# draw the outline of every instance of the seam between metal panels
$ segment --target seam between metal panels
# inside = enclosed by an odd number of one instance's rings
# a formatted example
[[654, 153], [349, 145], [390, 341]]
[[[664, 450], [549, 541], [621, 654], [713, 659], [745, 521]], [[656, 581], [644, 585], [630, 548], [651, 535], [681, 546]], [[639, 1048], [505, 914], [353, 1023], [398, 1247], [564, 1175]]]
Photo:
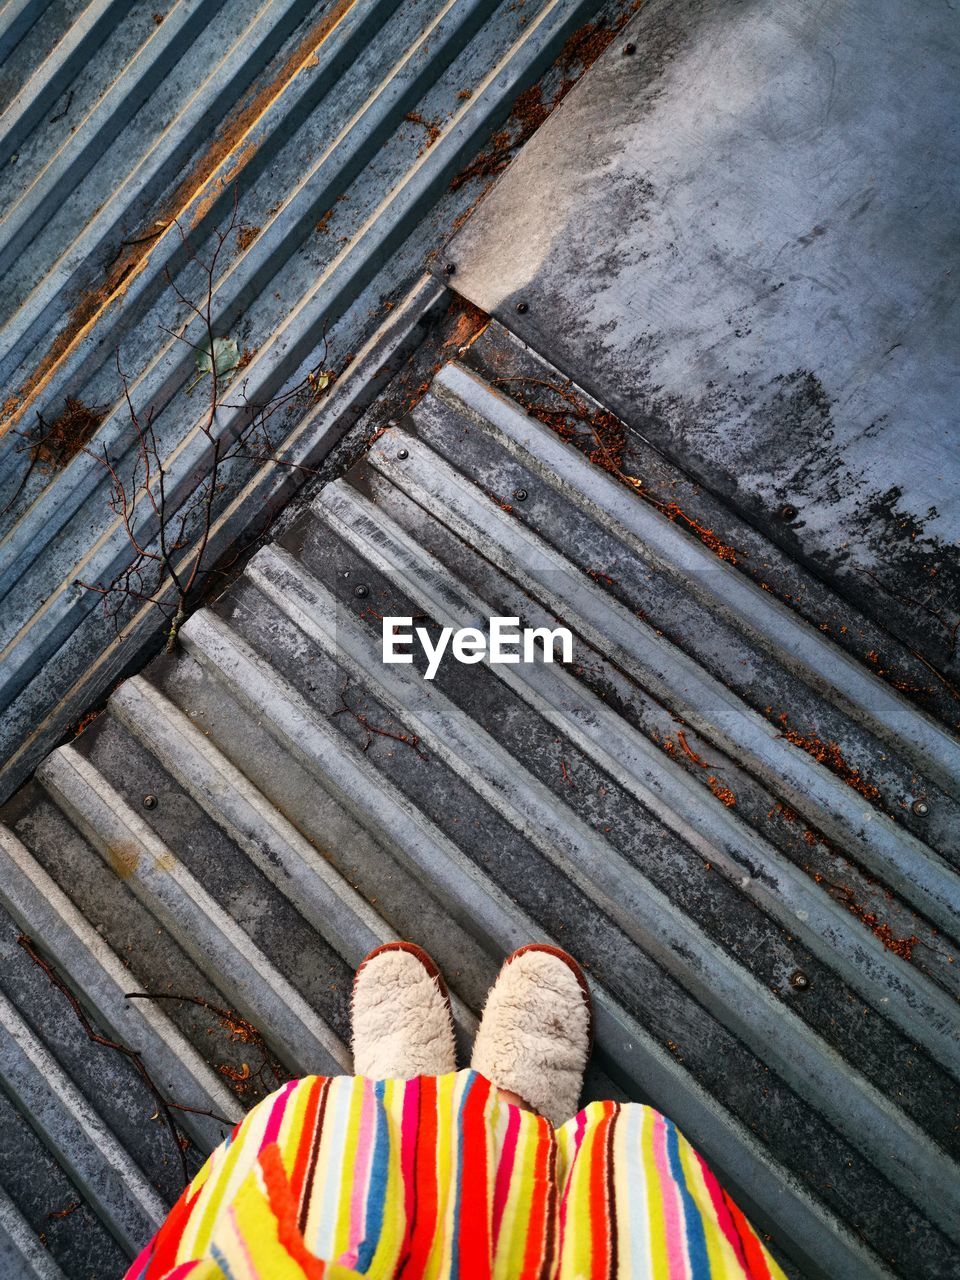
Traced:
[[111, 848], [124, 865], [126, 884], [224, 994], [269, 1038], [277, 1056], [303, 1074], [315, 1072], [331, 1074], [350, 1069], [350, 1054], [344, 1045], [231, 918], [183, 866], [143, 820], [82, 756], [68, 746], [51, 754], [36, 776], [109, 866]]
[[[205, 610], [191, 617], [181, 634], [188, 651], [250, 711], [263, 717], [264, 727], [351, 810], [361, 816], [410, 871], [439, 892], [448, 910], [477, 938], [503, 954], [531, 940], [552, 941], [543, 930], [487, 878], [341, 735], [322, 719], [296, 691], [219, 618]], [[815, 1272], [825, 1280], [859, 1280], [891, 1274], [832, 1214], [771, 1161], [749, 1130], [717, 1103], [635, 1020], [602, 990], [594, 987], [598, 1050], [614, 1072], [699, 1137], [705, 1154], [738, 1179], [746, 1198], [793, 1239], [795, 1249], [815, 1263]]]
[[[236, 1122], [241, 1116], [237, 1101], [165, 1014], [149, 1002], [124, 1000], [133, 978], [103, 939], [13, 833], [0, 826], [0, 901], [24, 931], [30, 933], [70, 980], [76, 994], [95, 1009], [96, 1019], [114, 1036], [139, 1051], [179, 1102], [214, 1111]], [[185, 1110], [177, 1121], [207, 1153], [222, 1139], [222, 1124]]]
[[654, 630], [577, 572], [571, 573], [569, 563], [551, 546], [501, 511], [418, 439], [410, 437], [403, 440], [409, 456], [399, 464], [376, 444], [370, 451], [369, 462], [420, 505], [442, 515], [443, 522], [470, 541], [482, 537], [485, 556], [509, 575], [518, 563], [526, 566], [525, 582], [532, 594], [616, 662], [670, 708], [678, 711], [705, 739], [713, 741], [761, 778], [773, 784], [797, 811], [812, 817], [821, 830], [856, 851], [858, 858], [949, 934], [960, 930], [960, 906], [957, 877], [940, 856], [855, 795], [845, 784], [816, 765], [808, 755], [779, 736], [776, 730], [688, 657], [654, 634]]
[[[849, 912], [814, 885], [809, 877], [727, 808], [719, 805], [678, 766], [558, 665], [537, 664], [518, 667], [485, 663], [492, 672], [586, 752], [667, 825], [715, 865], [720, 865], [739, 888], [793, 931], [850, 985], [884, 1010], [885, 1015], [920, 1042], [951, 1072], [958, 1074], [957, 1001], [884, 949], [881, 941], [854, 922]], [[459, 581], [451, 588], [449, 573], [367, 500], [338, 481], [324, 489], [314, 506], [317, 513], [345, 541], [388, 576], [403, 575], [403, 586], [438, 622], [456, 627], [491, 613], [489, 604]], [[889, 1000], [891, 990], [904, 999], [907, 1008]], [[775, 890], [768, 884], [776, 876]]]
[[95, 1209], [97, 1215], [131, 1258], [166, 1218], [166, 1206], [121, 1145], [6, 997], [0, 992], [0, 1024], [5, 1032], [0, 1038], [0, 1074], [4, 1086], [37, 1133]]
[[[254, 402], [267, 401], [318, 340], [331, 314], [336, 314], [346, 295], [354, 296], [366, 284], [381, 256], [393, 250], [410, 232], [412, 221], [421, 217], [437, 183], [444, 181], [454, 166], [463, 143], [478, 137], [502, 106], [505, 93], [510, 96], [542, 61], [576, 18], [581, 0], [555, 0], [488, 78], [487, 85], [463, 107], [441, 139], [424, 154], [351, 245], [335, 258], [308, 295], [299, 301], [280, 327], [272, 332], [248, 367], [244, 395]], [[97, 606], [94, 593], [82, 593], [64, 580], [2, 650], [7, 677], [3, 684], [3, 698], [13, 701], [37, 670]], [[79, 575], [110, 582], [129, 557], [129, 546], [121, 523], [109, 523], [71, 572], [70, 584]], [[197, 426], [179, 441], [166, 462], [168, 507], [173, 510], [192, 484], [196, 465], [209, 449], [209, 440]], [[228, 438], [241, 424], [247, 409], [237, 408], [219, 414], [219, 438]], [[550, 17], [555, 27], [547, 46], [532, 48], [534, 34]], [[156, 518], [149, 508], [144, 527], [137, 530], [142, 544], [155, 532]], [[163, 378], [168, 357], [157, 357], [151, 368]], [[58, 520], [47, 521], [42, 536], [50, 537]], [[20, 538], [26, 535], [26, 521], [17, 526]], [[258, 241], [253, 252], [262, 251]], [[340, 278], [343, 265], [347, 278]]]
[[568, 877], [636, 943], [653, 956], [728, 1028], [781, 1075], [799, 1096], [806, 1099], [949, 1234], [960, 1236], [960, 1188], [948, 1195], [954, 1165], [927, 1136], [763, 986], [702, 934], [662, 893], [440, 692], [425, 685], [420, 675], [383, 664], [370, 639], [321, 584], [286, 553], [270, 545], [258, 553], [245, 572], [250, 581], [307, 636], [364, 684], [441, 759], [458, 772], [467, 765], [472, 787]]
[[808, 624], [649, 505], [639, 501], [595, 465], [584, 466], [583, 456], [469, 369], [454, 362], [443, 367], [432, 382], [432, 394], [470, 421], [550, 485], [566, 495], [636, 554], [670, 576], [681, 579], [684, 587], [755, 639], [778, 660], [880, 738], [890, 742], [948, 792], [960, 797], [960, 745], [933, 720], [867, 671]]
[[[406, 238], [423, 205], [444, 182], [467, 142], [478, 138], [539, 62], [544, 59], [582, 7], [584, 0], [552, 0], [445, 128], [442, 137], [418, 159], [338, 254], [327, 264], [308, 293], [297, 301], [282, 323], [271, 332], [245, 370], [245, 397], [254, 403], [266, 403], [321, 338], [323, 328], [370, 279], [379, 260]], [[303, 218], [335, 188], [338, 173], [349, 161], [337, 154], [366, 113], [378, 116], [386, 107], [368, 103], [327, 151], [282, 210], [263, 230], [248, 252], [231, 266], [215, 288], [214, 318], [216, 325], [227, 323], [244, 290], [252, 288], [251, 278], [266, 271], [287, 235], [287, 223], [296, 216], [288, 212], [296, 199], [309, 201]], [[78, 497], [63, 492], [62, 484], [47, 490], [32, 510], [31, 520], [22, 519], [8, 537], [18, 558], [36, 555], [36, 538], [46, 543], [101, 479], [97, 463], [81, 454], [67, 468]], [[168, 342], [130, 389], [131, 394], [161, 408], [187, 379], [195, 359], [188, 344], [202, 345], [201, 325], [195, 321], [184, 333], [187, 345], [175, 339]], [[195, 423], [163, 461], [168, 473], [176, 460], [190, 454], [183, 473], [170, 488], [170, 502], [180, 502], [197, 457], [206, 453], [210, 441]], [[247, 412], [246, 407], [223, 407], [216, 428], [222, 440], [234, 435]], [[532, 48], [534, 35], [549, 17], [558, 25], [546, 49]], [[96, 550], [115, 534], [120, 525], [114, 521], [84, 555], [76, 569], [90, 565]], [[121, 427], [101, 424], [97, 443], [109, 448]], [[401, 86], [391, 122], [398, 123], [409, 87]], [[52, 607], [49, 598], [26, 626], [46, 616]], [[329, 156], [336, 172], [329, 178], [319, 177]], [[377, 139], [382, 130], [379, 119], [372, 122], [370, 136]], [[9, 641], [2, 653], [6, 658], [14, 641]], [[361, 139], [361, 152], [366, 156], [366, 141]]]
[[[365, 403], [371, 382], [375, 384], [383, 369], [401, 352], [429, 311], [443, 301], [447, 291], [425, 274], [391, 315], [388, 321], [371, 337], [343, 377], [337, 380], [333, 392], [302, 419], [283, 447], [282, 456], [292, 464], [309, 466], [327, 448], [350, 426], [349, 418], [358, 404]], [[84, 672], [9, 759], [5, 769], [21, 776], [29, 760], [37, 760], [38, 743], [51, 738], [77, 716], [75, 703], [92, 682], [94, 690], [84, 698], [87, 705], [114, 679], [116, 666], [126, 664], [131, 648], [146, 642], [156, 630], [154, 605], [144, 605]], [[217, 518], [212, 527], [209, 543], [214, 558], [223, 553], [240, 531], [248, 528], [250, 504], [256, 503], [259, 509], [267, 510], [288, 481], [285, 469], [265, 464]]]

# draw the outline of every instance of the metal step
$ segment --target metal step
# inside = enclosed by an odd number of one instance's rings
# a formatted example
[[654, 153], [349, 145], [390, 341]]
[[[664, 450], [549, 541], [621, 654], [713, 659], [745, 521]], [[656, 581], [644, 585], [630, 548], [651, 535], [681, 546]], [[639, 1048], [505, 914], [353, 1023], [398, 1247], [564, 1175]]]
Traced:
[[[597, 1055], [586, 1094], [648, 1099], [676, 1119], [798, 1274], [823, 1277], [946, 1277], [960, 1265], [958, 986], [951, 924], [958, 906], [949, 823], [924, 823], [898, 806], [905, 772], [939, 807], [952, 805], [954, 745], [943, 731], [796, 616], [784, 619], [733, 566], [705, 560], [700, 543], [505, 397], [479, 343], [466, 364], [446, 364], [418, 405], [343, 478], [326, 485], [279, 540], [258, 552], [223, 598], [185, 624], [180, 650], [122, 684], [87, 731], [54, 753], [5, 811], [3, 905], [113, 1037], [136, 1046], [170, 1095], [231, 1118], [273, 1083], [265, 1057], [291, 1072], [349, 1070], [345, 1041], [351, 969], [383, 938], [409, 936], [433, 952], [451, 984], [464, 1055], [487, 987], [504, 952], [535, 938], [569, 946], [588, 967], [597, 1000]], [[462, 666], [447, 658], [429, 682], [422, 668], [381, 662], [381, 615], [417, 616], [427, 627], [481, 625], [495, 613], [574, 632], [572, 663]], [[778, 729], [758, 704], [774, 678], [789, 697], [796, 725], [827, 724], [867, 787], [858, 789]], [[59, 1045], [47, 1019], [38, 1035], [62, 1073], [68, 1060], [84, 1098], [97, 1097], [78, 1047]], [[231, 1009], [262, 1034], [262, 1042], [230, 1043], [217, 1019], [184, 995]], [[183, 1114], [196, 1159], [216, 1136], [216, 1121]], [[157, 1004], [122, 999], [134, 989], [171, 997]], [[729, 675], [730, 653], [749, 662], [746, 675]], [[129, 1142], [127, 1113], [109, 1122]], [[16, 1018], [33, 997], [21, 983]]]

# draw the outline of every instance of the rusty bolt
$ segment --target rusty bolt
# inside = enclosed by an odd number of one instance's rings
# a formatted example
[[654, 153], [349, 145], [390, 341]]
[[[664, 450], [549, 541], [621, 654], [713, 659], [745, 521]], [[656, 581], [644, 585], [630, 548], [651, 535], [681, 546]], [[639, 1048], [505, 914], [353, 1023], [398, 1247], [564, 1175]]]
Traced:
[[397, 452], [396, 458], [402, 461], [405, 460], [409, 457], [409, 451], [405, 448], [400, 448]]
[[636, 45], [633, 43], [628, 43], [623, 46], [622, 52], [626, 56], [633, 56], [636, 52]]
[[526, 314], [529, 309], [528, 303], [525, 301], [517, 301], [515, 310], [520, 314]]
[[158, 803], [157, 795], [148, 794], [143, 797], [142, 804], [144, 809], [148, 810], [152, 810], [156, 808]]
[[526, 500], [528, 496], [527, 490], [523, 488], [517, 488], [513, 493], [514, 500], [518, 502], [522, 502]]
[[912, 805], [912, 810], [915, 815], [919, 817], [926, 817], [929, 813], [929, 806], [926, 800], [922, 799], [916, 799]]
[[369, 592], [369, 588], [363, 584], [358, 584], [354, 589], [355, 596], [359, 598], [364, 598], [368, 596]]
[[791, 522], [795, 520], [799, 514], [797, 508], [789, 503], [780, 508], [780, 518], [785, 522]]
[[808, 988], [810, 984], [808, 976], [801, 970], [797, 969], [790, 975], [789, 982], [796, 990], [804, 990]]

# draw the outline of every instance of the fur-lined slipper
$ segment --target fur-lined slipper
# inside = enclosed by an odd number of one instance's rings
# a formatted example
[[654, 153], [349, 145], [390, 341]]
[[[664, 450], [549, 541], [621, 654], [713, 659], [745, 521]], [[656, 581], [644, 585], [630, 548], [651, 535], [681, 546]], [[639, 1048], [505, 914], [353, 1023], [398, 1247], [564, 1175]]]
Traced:
[[425, 951], [411, 943], [397, 941], [376, 948], [360, 964], [353, 984], [352, 1031], [355, 1074], [374, 1079], [411, 1079], [419, 1075], [444, 1075], [456, 1069], [454, 1031], [449, 995], [436, 965]]
[[584, 973], [568, 953], [545, 945], [535, 944], [519, 949], [507, 958], [487, 999], [473, 1053], [471, 1067], [500, 1088], [517, 1094], [530, 1107], [557, 1127], [575, 1114], [592, 1043], [592, 1003]]

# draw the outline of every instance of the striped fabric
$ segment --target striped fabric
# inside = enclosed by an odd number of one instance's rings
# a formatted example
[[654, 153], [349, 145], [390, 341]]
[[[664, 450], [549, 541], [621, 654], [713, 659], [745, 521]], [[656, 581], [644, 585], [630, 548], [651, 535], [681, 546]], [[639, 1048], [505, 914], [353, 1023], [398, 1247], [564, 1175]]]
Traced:
[[648, 1106], [594, 1101], [557, 1132], [543, 1119], [502, 1101], [495, 1087], [473, 1071], [407, 1081], [312, 1077], [290, 1083], [255, 1107], [213, 1155], [176, 1204], [163, 1227], [127, 1273], [127, 1280], [342, 1280], [363, 1276], [384, 1280], [732, 1280], [783, 1278], [756, 1234], [698, 1155], [669, 1120]]

